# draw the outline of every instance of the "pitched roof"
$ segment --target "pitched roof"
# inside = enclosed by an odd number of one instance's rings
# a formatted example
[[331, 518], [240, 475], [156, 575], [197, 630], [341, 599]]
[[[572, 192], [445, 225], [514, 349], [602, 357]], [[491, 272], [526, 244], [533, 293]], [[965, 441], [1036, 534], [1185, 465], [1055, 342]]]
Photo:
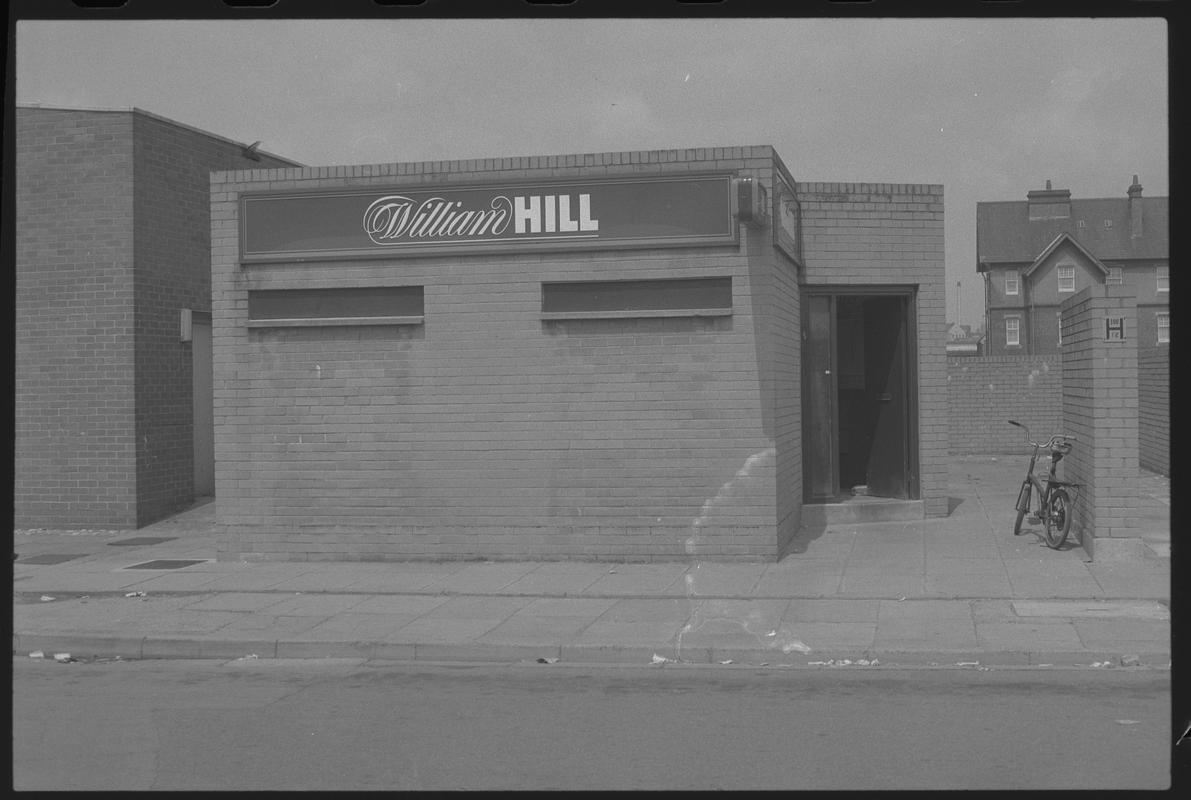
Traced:
[[1070, 243], [1076, 251], [1080, 253], [1087, 261], [1100, 270], [1102, 274], [1107, 275], [1108, 271], [1106, 266], [1067, 232], [1062, 232], [1040, 253], [1023, 273], [1026, 277], [1035, 270], [1053, 253], [1064, 243]]
[[[1131, 237], [1131, 220], [1128, 198], [1071, 199], [1069, 217], [1029, 220], [1029, 201], [977, 202], [977, 258], [979, 263], [1032, 263], [1061, 233], [1067, 233], [1087, 251], [1101, 261], [1121, 259], [1169, 259], [1169, 197], [1142, 197], [1137, 200], [1142, 203], [1143, 236]], [[1084, 228], [1077, 227], [1079, 219], [1087, 222]], [[1111, 220], [1111, 227], [1105, 227], [1105, 219]]]

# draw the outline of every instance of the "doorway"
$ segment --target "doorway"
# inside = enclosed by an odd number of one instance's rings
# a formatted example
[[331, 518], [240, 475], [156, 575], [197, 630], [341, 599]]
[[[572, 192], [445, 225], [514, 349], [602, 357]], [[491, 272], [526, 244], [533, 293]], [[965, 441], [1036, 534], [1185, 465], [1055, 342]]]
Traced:
[[200, 312], [193, 312], [191, 326], [192, 348], [192, 391], [194, 496], [207, 497], [214, 495], [214, 437], [212, 331], [210, 315]]
[[804, 501], [811, 503], [841, 502], [858, 495], [906, 499], [918, 498], [916, 407], [916, 376], [914, 370], [914, 297], [911, 289], [868, 287], [816, 287], [805, 292], [802, 319]]

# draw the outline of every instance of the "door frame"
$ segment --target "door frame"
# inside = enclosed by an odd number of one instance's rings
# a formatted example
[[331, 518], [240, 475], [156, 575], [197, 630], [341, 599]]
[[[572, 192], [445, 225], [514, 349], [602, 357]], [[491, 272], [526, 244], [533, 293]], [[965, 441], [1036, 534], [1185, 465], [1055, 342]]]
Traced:
[[[825, 295], [831, 297], [831, 312], [830, 355], [834, 377], [831, 388], [831, 403], [836, 412], [832, 415], [831, 436], [835, 452], [831, 453], [832, 485], [839, 494], [839, 470], [838, 372], [836, 368], [837, 324], [835, 298], [842, 295], [858, 296], [897, 296], [905, 299], [905, 345], [906, 437], [906, 483], [908, 500], [921, 499], [919, 421], [919, 392], [918, 357], [920, 348], [918, 337], [918, 285], [880, 284], [801, 284], [801, 298]], [[806, 355], [804, 350], [800, 350], [802, 400], [800, 406], [803, 436], [803, 504], [828, 502], [822, 498], [809, 496], [809, 471], [813, 464], [806, 446], [809, 440], [806, 434], [809, 423], [806, 411], [807, 394]], [[806, 317], [800, 313], [801, 318], [804, 325]]]

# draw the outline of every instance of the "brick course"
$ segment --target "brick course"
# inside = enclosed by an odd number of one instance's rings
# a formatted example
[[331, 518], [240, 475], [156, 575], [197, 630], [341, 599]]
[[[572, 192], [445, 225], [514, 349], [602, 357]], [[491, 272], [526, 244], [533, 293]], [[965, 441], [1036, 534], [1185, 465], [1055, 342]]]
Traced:
[[1138, 364], [1139, 416], [1139, 463], [1144, 469], [1170, 476], [1170, 414], [1169, 375], [1170, 355], [1169, 346], [1163, 346], [1140, 349]]
[[1022, 431], [1005, 423], [1010, 418], [1028, 426], [1033, 434], [1048, 435], [1062, 431], [1062, 364], [1060, 355], [1034, 356], [951, 357], [947, 359], [950, 432], [950, 452], [956, 454], [1001, 453], [1020, 453], [1028, 451]]

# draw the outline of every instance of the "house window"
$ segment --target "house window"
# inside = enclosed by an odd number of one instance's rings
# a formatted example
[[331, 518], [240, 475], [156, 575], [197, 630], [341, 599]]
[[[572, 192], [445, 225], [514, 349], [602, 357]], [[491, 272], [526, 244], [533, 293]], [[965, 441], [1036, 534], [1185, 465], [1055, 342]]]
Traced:
[[1016, 318], [1007, 318], [1005, 321], [1006, 346], [1020, 346], [1020, 341], [1019, 335], [1020, 331], [1020, 319]]
[[1083, 229], [1081, 228], [1086, 228], [1086, 221], [1081, 219], [1077, 221], [1077, 227]]
[[1017, 270], [1006, 270], [1005, 275], [1005, 295], [1019, 295], [1019, 275]]
[[1158, 292], [1169, 292], [1169, 266], [1160, 266], [1156, 268], [1156, 288]]
[[1157, 341], [1160, 343], [1166, 343], [1170, 342], [1170, 321], [1169, 312], [1158, 312], [1156, 315], [1157, 329]]
[[1075, 288], [1075, 270], [1074, 266], [1059, 266], [1057, 270], [1058, 278], [1058, 292], [1074, 292]]
[[1104, 226], [1106, 229], [1112, 227], [1112, 219], [1108, 218], [1107, 217], [1104, 221]]
[[1062, 331], [1062, 315], [1060, 311], [1056, 313], [1058, 336], [1058, 345], [1061, 346], [1063, 342]]
[[1122, 267], [1108, 267], [1108, 274], [1105, 281], [1106, 285], [1123, 285]]

